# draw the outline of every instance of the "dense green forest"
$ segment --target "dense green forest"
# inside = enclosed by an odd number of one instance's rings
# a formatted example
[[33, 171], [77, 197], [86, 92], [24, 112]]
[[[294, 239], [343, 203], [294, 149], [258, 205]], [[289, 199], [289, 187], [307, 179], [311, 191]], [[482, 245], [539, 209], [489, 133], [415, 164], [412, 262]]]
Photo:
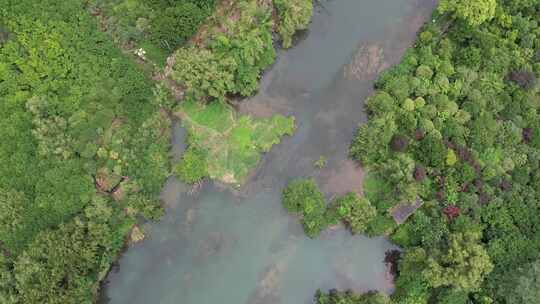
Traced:
[[[375, 293], [360, 295], [344, 291], [319, 292], [315, 297], [318, 304], [402, 303], [413, 304], [432, 303], [459, 304], [472, 303], [531, 304], [539, 302], [540, 278], [540, 118], [539, 113], [540, 99], [538, 79], [540, 75], [540, 0], [442, 0], [432, 22], [424, 26], [414, 47], [408, 50], [400, 64], [383, 73], [376, 83], [376, 92], [365, 102], [370, 122], [360, 126], [349, 153], [369, 171], [365, 184], [366, 198], [376, 209], [377, 215], [367, 224], [369, 234], [386, 234], [403, 249], [401, 254], [392, 254], [389, 259], [396, 264], [396, 292], [390, 297]], [[403, 224], [397, 225], [393, 218], [395, 208], [418, 201], [424, 203]], [[286, 205], [290, 195], [286, 190], [283, 197]], [[306, 197], [313, 197], [311, 190]]]
[[96, 22], [80, 1], [21, 1], [1, 0], [0, 5], [0, 24], [3, 34], [0, 46], [0, 130], [3, 141], [0, 145], [0, 269], [0, 303], [90, 303], [109, 266], [124, 244], [125, 235], [130, 231], [139, 215], [156, 219], [161, 211], [157, 196], [166, 177], [170, 172], [168, 154], [170, 137], [168, 116], [160, 110], [161, 104], [167, 104], [167, 93], [152, 84], [133, 62], [118, 50], [107, 35], [97, 30]]
[[[294, 119], [280, 116], [257, 121], [248, 116], [237, 116], [225, 100], [226, 96], [214, 96], [212, 88], [205, 88], [206, 63], [192, 56], [193, 64], [202, 63], [201, 68], [175, 67], [175, 79], [186, 92], [187, 99], [176, 107], [166, 79], [162, 82], [150, 80], [150, 76], [161, 73], [168, 55], [178, 48], [180, 53], [187, 50], [189, 55], [207, 52], [221, 63], [230, 63], [223, 74], [213, 75], [212, 82], [228, 84], [226, 94], [250, 95], [254, 93], [262, 70], [273, 62], [275, 55], [270, 27], [282, 28], [283, 44], [289, 46], [294, 30], [305, 28], [311, 15], [311, 1], [292, 1], [304, 5], [298, 22], [296, 5], [285, 4], [275, 19], [270, 19], [270, 5], [249, 0], [233, 2], [241, 8], [250, 8], [230, 32], [216, 36], [211, 33], [227, 16], [215, 0], [172, 1], [91, 0], [45, 1], [25, 0], [0, 0], [0, 136], [3, 140], [0, 146], [0, 303], [93, 303], [100, 284], [130, 236], [141, 239], [138, 221], [158, 219], [163, 211], [157, 198], [166, 177], [173, 172], [190, 183], [209, 175], [214, 178], [224, 168], [208, 165], [205, 154], [225, 150], [227, 170], [243, 176], [281, 136], [294, 132]], [[198, 139], [185, 154], [181, 163], [171, 170], [169, 156], [171, 119], [180, 112], [192, 140]], [[214, 142], [213, 151], [203, 144], [205, 136]], [[188, 42], [202, 26], [203, 30], [198, 41]], [[191, 90], [189, 79], [204, 79]], [[138, 49], [145, 51], [134, 56], [129, 54]], [[210, 132], [211, 127], [228, 132]]]

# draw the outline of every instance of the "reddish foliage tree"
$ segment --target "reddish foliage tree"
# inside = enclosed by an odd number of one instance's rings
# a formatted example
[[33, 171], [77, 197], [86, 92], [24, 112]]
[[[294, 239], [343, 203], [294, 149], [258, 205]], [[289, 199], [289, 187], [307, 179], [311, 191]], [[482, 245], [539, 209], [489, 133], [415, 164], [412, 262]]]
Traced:
[[468, 162], [472, 160], [472, 155], [470, 151], [465, 147], [458, 147], [457, 149], [457, 153], [459, 157], [462, 161], [464, 161]]
[[461, 211], [460, 208], [454, 205], [450, 205], [444, 208], [443, 209], [443, 213], [447, 216], [449, 220], [451, 220], [459, 216]]
[[391, 148], [393, 151], [400, 152], [405, 152], [407, 149], [409, 142], [408, 138], [402, 135], [395, 135], [392, 139], [390, 143]]
[[444, 190], [441, 190], [436, 193], [436, 197], [438, 201], [444, 201], [445, 199], [445, 195], [446, 197]]
[[511, 188], [511, 183], [507, 180], [503, 180], [502, 182], [501, 180], [500, 186], [499, 184], [501, 190], [507, 192], [505, 191], [509, 191]]
[[444, 142], [447, 147], [451, 149], [456, 149], [456, 144], [455, 144], [449, 140], [448, 139], [444, 139]]
[[524, 128], [522, 132], [522, 136], [524, 141], [527, 143], [531, 142], [531, 141], [533, 137], [533, 129], [531, 128]]
[[417, 165], [415, 168], [414, 173], [415, 174], [413, 174], [416, 181], [419, 182], [423, 181], [426, 177], [426, 171], [424, 167], [420, 165]]
[[482, 189], [484, 185], [484, 181], [483, 180], [478, 178], [478, 180], [477, 178], [474, 182], [475, 187], [480, 190], [481, 189]]
[[484, 192], [480, 192], [479, 195], [479, 202], [482, 204], [487, 204], [490, 200], [490, 198], [488, 194]]
[[418, 140], [422, 140], [425, 136], [425, 131], [421, 129], [417, 129], [415, 132], [415, 139]]
[[398, 263], [401, 258], [401, 252], [398, 250], [393, 249], [395, 250], [389, 250], [385, 252], [385, 257], [384, 261], [387, 266], [390, 266], [390, 273], [395, 277], [398, 273]]
[[523, 89], [525, 90], [529, 90], [533, 89], [536, 85], [537, 83], [537, 79], [535, 73], [531, 71], [525, 70], [517, 70], [509, 73], [507, 79], [513, 82], [514, 82], [518, 85]]

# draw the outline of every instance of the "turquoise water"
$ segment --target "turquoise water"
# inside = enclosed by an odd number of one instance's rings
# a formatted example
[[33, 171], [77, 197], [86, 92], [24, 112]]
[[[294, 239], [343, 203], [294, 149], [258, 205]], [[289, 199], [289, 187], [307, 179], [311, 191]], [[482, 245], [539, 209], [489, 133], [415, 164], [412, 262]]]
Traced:
[[[164, 187], [162, 196], [168, 212], [159, 223], [145, 224], [146, 240], [129, 248], [109, 275], [103, 291], [103, 303], [120, 304], [156, 303], [207, 304], [215, 303], [230, 304], [294, 304], [311, 303], [314, 292], [319, 288], [326, 289], [334, 288], [364, 291], [375, 289], [391, 293], [392, 281], [383, 262], [385, 251], [394, 247], [384, 238], [369, 239], [363, 236], [353, 236], [341, 227], [330, 229], [314, 240], [305, 237], [297, 219], [286, 214], [280, 203], [281, 190], [288, 181], [298, 176], [311, 176], [318, 181], [328, 198], [350, 191], [361, 192], [362, 170], [347, 159], [347, 149], [357, 124], [365, 119], [361, 102], [370, 94], [373, 81], [379, 72], [397, 61], [404, 50], [414, 39], [416, 31], [427, 18], [434, 6], [434, 0], [334, 0], [322, 2], [307, 33], [303, 34], [294, 48], [280, 53], [279, 60], [264, 76], [259, 94], [242, 103], [240, 111], [262, 116], [277, 113], [295, 115], [298, 126], [297, 134], [286, 139], [266, 155], [246, 186], [234, 193], [219, 185], [206, 182], [198, 192], [188, 193], [189, 188], [171, 178]], [[176, 126], [173, 152], [177, 155], [182, 152], [184, 131]], [[313, 163], [322, 155], [328, 157], [328, 165], [322, 170], [315, 169]]]

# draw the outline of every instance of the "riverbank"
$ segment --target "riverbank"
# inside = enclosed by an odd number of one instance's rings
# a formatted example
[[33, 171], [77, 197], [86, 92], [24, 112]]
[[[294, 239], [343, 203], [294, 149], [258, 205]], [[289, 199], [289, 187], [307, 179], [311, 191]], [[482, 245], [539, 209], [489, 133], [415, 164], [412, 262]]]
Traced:
[[[391, 0], [373, 1], [346, 0], [323, 3], [324, 8], [319, 8], [307, 35], [292, 49], [281, 53], [276, 62], [263, 77], [260, 93], [246, 100], [242, 104], [264, 105], [269, 115], [278, 114], [295, 117], [297, 129], [293, 136], [283, 138], [282, 144], [273, 147], [261, 161], [254, 176], [247, 183], [241, 196], [237, 196], [209, 181], [194, 195], [185, 194], [185, 186], [171, 177], [162, 193], [168, 211], [159, 223], [145, 225], [147, 239], [129, 250], [120, 259], [118, 269], [111, 272], [104, 293], [110, 303], [145, 303], [152, 302], [175, 303], [181, 298], [184, 303], [211, 303], [217, 301], [232, 303], [262, 303], [277, 296], [282, 303], [301, 303], [310, 301], [317, 288], [350, 288], [358, 292], [376, 289], [389, 293], [392, 289], [383, 261], [385, 252], [393, 246], [382, 238], [369, 239], [361, 236], [352, 236], [343, 229], [329, 231], [316, 240], [305, 238], [296, 220], [286, 215], [280, 207], [281, 190], [287, 181], [297, 176], [312, 176], [327, 187], [329, 197], [346, 189], [332, 186], [332, 176], [358, 176], [355, 168], [346, 162], [347, 150], [362, 111], [361, 102], [371, 91], [372, 82], [366, 79], [356, 80], [343, 77], [345, 66], [362, 45], [371, 44], [384, 45], [384, 63], [396, 60], [394, 50], [409, 44], [417, 29], [412, 27], [410, 20], [428, 17], [430, 8], [427, 0], [419, 7], [415, 1], [397, 2]], [[322, 154], [327, 156], [327, 165], [321, 170], [313, 166]], [[355, 189], [360, 185], [351, 181], [351, 187]]]
[[396, 206], [422, 201], [423, 206], [414, 205], [413, 214], [404, 223], [394, 224], [390, 239], [405, 250], [398, 260], [396, 290], [391, 298], [373, 294], [367, 295], [334, 292], [317, 295], [318, 303], [366, 302], [374, 299], [386, 303], [536, 303], [535, 293], [528, 284], [538, 279], [538, 273], [529, 269], [538, 265], [539, 231], [536, 183], [532, 174], [538, 165], [536, 157], [539, 147], [534, 138], [539, 129], [537, 105], [540, 100], [538, 80], [540, 76], [540, 58], [538, 54], [540, 6], [533, 1], [521, 5], [500, 1], [442, 1], [432, 20], [424, 25], [416, 42], [399, 64], [381, 75], [376, 84], [377, 92], [365, 101], [370, 121], [360, 127], [351, 146], [351, 155], [375, 175], [379, 185], [372, 200], [380, 215], [389, 217]]

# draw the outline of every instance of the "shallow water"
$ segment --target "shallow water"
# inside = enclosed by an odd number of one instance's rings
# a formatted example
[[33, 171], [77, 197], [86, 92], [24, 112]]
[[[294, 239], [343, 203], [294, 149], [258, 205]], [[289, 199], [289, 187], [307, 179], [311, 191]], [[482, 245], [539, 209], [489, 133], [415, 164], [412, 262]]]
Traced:
[[[357, 124], [365, 120], [361, 102], [371, 93], [372, 83], [379, 72], [397, 61], [435, 5], [435, 0], [334, 0], [322, 2], [308, 31], [293, 49], [280, 53], [278, 62], [264, 75], [260, 94], [242, 103], [240, 111], [263, 116], [275, 113], [295, 115], [298, 127], [296, 134], [286, 139], [266, 155], [246, 186], [234, 193], [211, 183], [205, 184], [198, 194], [186, 194], [187, 187], [170, 178], [162, 193], [168, 212], [159, 223], [145, 225], [147, 240], [128, 249], [109, 275], [103, 294], [103, 303], [120, 304], [157, 303], [208, 304], [212, 303], [239, 304], [283, 303], [288, 304], [311, 303], [314, 292], [319, 288], [392, 291], [391, 279], [383, 262], [384, 252], [394, 246], [382, 238], [371, 239], [361, 236], [352, 236], [342, 228], [327, 230], [315, 241], [305, 237], [297, 219], [286, 214], [280, 203], [281, 190], [288, 181], [295, 177], [312, 176], [318, 181], [328, 198], [350, 191], [361, 192], [362, 170], [347, 160], [347, 150]], [[184, 133], [177, 125], [173, 153], [182, 153]], [[328, 165], [322, 170], [315, 169], [313, 163], [322, 155], [328, 158]]]

